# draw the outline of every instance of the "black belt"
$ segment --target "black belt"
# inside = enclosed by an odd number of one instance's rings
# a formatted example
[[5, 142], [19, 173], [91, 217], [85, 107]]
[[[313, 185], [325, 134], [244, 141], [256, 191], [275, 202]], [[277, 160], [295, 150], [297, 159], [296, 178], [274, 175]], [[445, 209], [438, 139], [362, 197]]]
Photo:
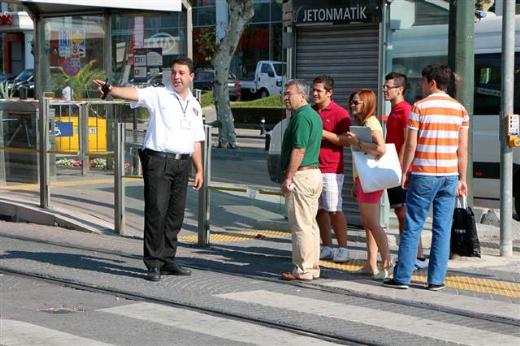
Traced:
[[145, 148], [147, 149], [144, 149], [144, 153], [147, 155], [158, 157], [166, 159], [183, 160], [185, 160], [191, 158], [191, 154], [178, 154], [172, 153], [155, 151], [150, 149]]

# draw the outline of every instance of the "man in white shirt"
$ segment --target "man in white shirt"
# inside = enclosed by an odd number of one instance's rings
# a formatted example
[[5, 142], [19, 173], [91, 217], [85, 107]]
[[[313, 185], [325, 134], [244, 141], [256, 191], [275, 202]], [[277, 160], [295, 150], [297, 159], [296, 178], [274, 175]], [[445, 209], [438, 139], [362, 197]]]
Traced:
[[162, 275], [190, 275], [191, 271], [178, 265], [175, 258], [177, 245], [177, 237], [183, 222], [190, 161], [195, 168], [194, 189], [199, 190], [203, 183], [202, 143], [205, 139], [202, 117], [202, 111], [199, 103], [193, 96], [190, 89], [194, 76], [192, 59], [181, 57], [173, 61], [171, 78], [172, 84], [165, 87], [149, 87], [142, 89], [131, 87], [117, 87], [106, 84], [100, 80], [93, 81], [100, 91], [106, 90], [111, 96], [132, 101], [131, 107], [146, 107], [150, 114], [149, 123], [140, 156], [143, 169], [145, 210], [144, 249], [144, 262], [148, 270], [146, 278], [151, 281], [159, 281]]

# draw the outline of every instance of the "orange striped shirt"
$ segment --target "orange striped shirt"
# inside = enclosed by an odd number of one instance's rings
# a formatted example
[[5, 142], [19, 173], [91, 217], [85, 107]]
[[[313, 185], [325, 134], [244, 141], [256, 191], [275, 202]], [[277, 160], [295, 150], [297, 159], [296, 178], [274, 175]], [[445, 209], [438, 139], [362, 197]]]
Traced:
[[418, 131], [417, 138], [417, 145], [413, 162], [412, 167], [413, 174], [439, 176], [454, 175], [458, 175], [458, 160], [457, 153], [459, 141], [459, 129], [469, 127], [469, 116], [463, 105], [445, 93], [435, 93], [415, 103], [408, 120], [408, 128], [414, 130]]

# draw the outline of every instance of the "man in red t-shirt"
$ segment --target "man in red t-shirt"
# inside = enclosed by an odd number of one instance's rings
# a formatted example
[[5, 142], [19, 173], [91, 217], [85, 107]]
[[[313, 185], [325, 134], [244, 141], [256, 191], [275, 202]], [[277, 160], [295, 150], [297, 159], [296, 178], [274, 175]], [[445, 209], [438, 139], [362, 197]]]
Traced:
[[[387, 121], [386, 127], [387, 131], [386, 138], [386, 143], [394, 143], [402, 166], [403, 162], [403, 149], [406, 138], [408, 119], [412, 107], [404, 98], [407, 82], [407, 77], [401, 73], [392, 72], [385, 76], [385, 84], [383, 85], [384, 97], [386, 101], [390, 101], [392, 108]], [[399, 231], [401, 235], [404, 228], [405, 218], [405, 213], [406, 191], [400, 186], [388, 189], [387, 191], [391, 208], [393, 208], [399, 223]], [[423, 254], [422, 242], [419, 241], [417, 256], [417, 260], [415, 265], [418, 270], [427, 267], [428, 263]]]
[[[319, 166], [323, 179], [323, 189], [320, 198], [317, 220], [323, 245], [320, 255], [320, 259], [331, 259], [335, 262], [344, 262], [348, 261], [347, 240], [347, 226], [346, 219], [342, 210], [342, 194], [344, 175], [343, 147], [322, 139], [319, 157]], [[342, 134], [348, 131], [350, 127], [350, 117], [348, 112], [332, 100], [332, 96], [334, 85], [334, 79], [328, 76], [321, 76], [314, 79], [313, 84], [313, 90], [314, 108], [320, 116], [323, 124], [323, 129], [338, 134]], [[338, 248], [333, 249], [330, 229], [332, 225], [338, 244]]]

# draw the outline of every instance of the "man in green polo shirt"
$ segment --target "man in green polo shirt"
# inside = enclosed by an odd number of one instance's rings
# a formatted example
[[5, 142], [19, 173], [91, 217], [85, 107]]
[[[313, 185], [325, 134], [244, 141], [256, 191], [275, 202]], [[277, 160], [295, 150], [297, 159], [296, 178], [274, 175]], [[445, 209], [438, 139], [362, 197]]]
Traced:
[[281, 168], [286, 175], [281, 189], [285, 194], [288, 213], [288, 220], [292, 235], [292, 262], [295, 268], [290, 272], [282, 273], [282, 280], [296, 280], [311, 281], [319, 278], [320, 274], [319, 262], [320, 246], [320, 234], [316, 219], [319, 199], [322, 189], [322, 180], [321, 173], [317, 166], [323, 128], [320, 116], [310, 107], [307, 101], [309, 93], [309, 86], [302, 80], [290, 80], [285, 86], [284, 101], [288, 110], [293, 112], [283, 138], [281, 156]]

